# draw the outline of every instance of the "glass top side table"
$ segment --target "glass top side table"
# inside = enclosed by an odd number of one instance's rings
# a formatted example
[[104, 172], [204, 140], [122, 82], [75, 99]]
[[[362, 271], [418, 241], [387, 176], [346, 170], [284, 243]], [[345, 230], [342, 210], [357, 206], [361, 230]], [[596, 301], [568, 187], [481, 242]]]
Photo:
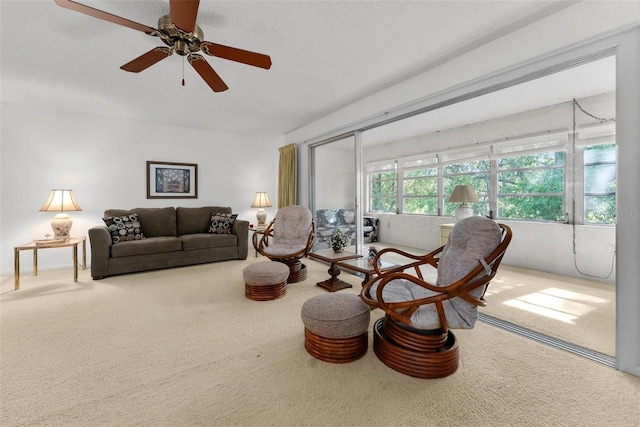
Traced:
[[35, 240], [25, 244], [14, 247], [14, 289], [19, 291], [20, 285], [20, 252], [24, 250], [33, 250], [33, 263], [32, 272], [35, 277], [38, 273], [37, 259], [38, 261], [38, 250], [55, 248], [72, 247], [73, 260], [74, 282], [78, 281], [78, 245], [82, 243], [82, 269], [86, 270], [86, 236], [76, 238], [72, 238], [62, 241], [57, 241]]

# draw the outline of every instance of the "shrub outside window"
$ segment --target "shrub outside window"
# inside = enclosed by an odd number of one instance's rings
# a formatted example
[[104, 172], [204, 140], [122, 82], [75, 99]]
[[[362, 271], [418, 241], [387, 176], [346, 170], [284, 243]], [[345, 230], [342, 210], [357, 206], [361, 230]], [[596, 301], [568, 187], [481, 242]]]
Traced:
[[403, 213], [415, 214], [438, 215], [438, 172], [436, 167], [422, 169], [408, 171], [403, 173]]
[[393, 172], [379, 172], [369, 175], [370, 191], [370, 205], [369, 210], [373, 212], [390, 213], [397, 213], [397, 174], [394, 170]]
[[584, 152], [584, 219], [585, 223], [606, 224], [614, 224], [616, 220], [616, 148], [615, 144], [601, 144], [585, 147]]
[[498, 218], [537, 220], [542, 221], [565, 221], [565, 213], [564, 189], [565, 185], [565, 152], [560, 151], [518, 156], [498, 160], [498, 180], [497, 213]]
[[471, 185], [479, 199], [477, 203], [468, 204], [474, 211], [475, 215], [489, 215], [489, 199], [490, 177], [490, 163], [488, 159], [486, 160], [479, 160], [462, 163], [448, 165], [443, 167], [444, 193], [444, 215], [448, 215], [453, 216], [455, 209], [460, 205], [456, 203], [449, 203], [448, 200], [456, 185]]

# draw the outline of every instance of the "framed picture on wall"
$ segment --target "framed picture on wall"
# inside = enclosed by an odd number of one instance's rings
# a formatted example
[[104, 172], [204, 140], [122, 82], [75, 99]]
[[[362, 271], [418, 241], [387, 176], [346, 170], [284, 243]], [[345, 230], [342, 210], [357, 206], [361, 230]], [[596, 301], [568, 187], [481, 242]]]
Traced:
[[185, 163], [178, 163], [154, 161], [147, 161], [147, 199], [195, 198], [197, 198], [197, 164]]

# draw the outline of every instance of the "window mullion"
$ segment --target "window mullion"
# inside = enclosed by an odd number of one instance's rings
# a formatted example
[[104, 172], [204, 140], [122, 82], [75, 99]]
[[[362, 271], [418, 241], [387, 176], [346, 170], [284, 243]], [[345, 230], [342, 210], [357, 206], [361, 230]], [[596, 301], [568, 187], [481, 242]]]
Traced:
[[437, 166], [437, 183], [438, 201], [438, 205], [437, 212], [438, 216], [444, 216], [444, 205], [445, 201], [444, 188], [444, 175], [443, 177], [444, 170], [444, 166]]
[[581, 218], [578, 214], [580, 211], [577, 206], [582, 204], [578, 195], [583, 194], [582, 191], [578, 191], [578, 185], [582, 188], [582, 184], [578, 178], [578, 175], [580, 168], [577, 163], [576, 153], [577, 149], [573, 141], [574, 135], [570, 133], [568, 135], [569, 142], [567, 146], [565, 165], [565, 222], [571, 224], [581, 224]]
[[584, 148], [576, 146], [574, 154], [575, 158], [575, 172], [569, 176], [573, 177], [573, 185], [575, 197], [575, 214], [576, 224], [585, 224], [585, 204], [584, 206], [585, 199], [584, 176]]
[[400, 169], [396, 175], [397, 182], [396, 183], [396, 189], [397, 187], [396, 195], [397, 199], [396, 200], [396, 214], [404, 213], [404, 181], [405, 171]]
[[497, 159], [490, 159], [490, 173], [489, 180], [490, 178], [489, 189], [489, 207], [490, 211], [489, 214], [492, 219], [498, 217], [498, 205], [497, 201], [498, 189], [498, 163]]

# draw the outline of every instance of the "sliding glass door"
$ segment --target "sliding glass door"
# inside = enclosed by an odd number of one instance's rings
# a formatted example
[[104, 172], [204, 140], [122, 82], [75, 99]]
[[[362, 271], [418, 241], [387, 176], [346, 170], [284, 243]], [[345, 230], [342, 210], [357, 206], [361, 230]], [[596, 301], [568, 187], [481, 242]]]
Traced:
[[616, 57], [613, 49], [550, 70], [543, 70], [526, 81], [493, 90], [366, 130], [362, 134], [366, 200], [364, 209], [382, 217], [385, 224], [380, 234], [380, 242], [426, 251], [439, 246], [442, 227], [456, 222], [451, 213], [459, 205], [447, 202], [455, 184], [470, 184], [479, 200], [471, 205], [476, 215], [486, 216], [512, 226], [514, 237], [501, 268], [487, 292], [488, 306], [480, 310], [485, 319], [493, 319], [495, 324], [507, 325], [531, 335], [536, 334], [576, 348], [584, 348], [606, 356], [615, 356], [616, 280], [615, 268], [617, 184], [616, 91]]
[[347, 236], [350, 246], [349, 250], [355, 253], [358, 239], [359, 221], [358, 203], [356, 153], [356, 137], [354, 133], [319, 143], [311, 147], [310, 154], [311, 175], [310, 180], [311, 207], [316, 225], [316, 236], [314, 244], [314, 251], [331, 248], [331, 236], [338, 230]]

